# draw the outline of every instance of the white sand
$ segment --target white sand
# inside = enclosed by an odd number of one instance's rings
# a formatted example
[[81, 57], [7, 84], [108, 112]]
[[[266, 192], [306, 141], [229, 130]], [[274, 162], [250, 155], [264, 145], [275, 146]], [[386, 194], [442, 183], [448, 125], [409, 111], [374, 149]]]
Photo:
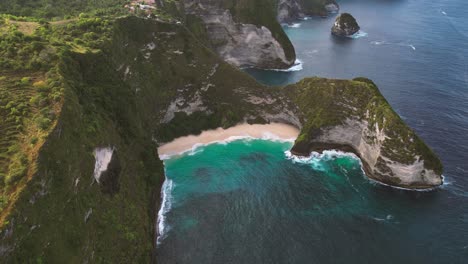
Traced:
[[163, 159], [192, 150], [196, 146], [209, 144], [226, 141], [230, 141], [242, 138], [249, 138], [264, 139], [288, 141], [294, 141], [298, 136], [300, 131], [296, 127], [289, 125], [277, 123], [273, 123], [262, 125], [257, 124], [253, 125], [246, 124], [242, 124], [226, 129], [219, 128], [214, 130], [203, 131], [200, 135], [196, 136], [192, 135], [178, 138], [170, 142], [159, 147], [158, 150], [159, 156]]

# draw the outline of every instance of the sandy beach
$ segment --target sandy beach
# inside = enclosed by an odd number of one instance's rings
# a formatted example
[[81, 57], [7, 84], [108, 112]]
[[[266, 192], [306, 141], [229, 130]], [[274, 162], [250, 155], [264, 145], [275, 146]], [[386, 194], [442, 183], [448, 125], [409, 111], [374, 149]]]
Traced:
[[193, 147], [197, 145], [205, 145], [218, 142], [233, 140], [241, 138], [251, 138], [266, 139], [290, 141], [294, 141], [298, 136], [300, 131], [295, 127], [290, 125], [278, 123], [272, 123], [270, 124], [262, 124], [264, 125], [256, 124], [252, 125], [248, 124], [242, 124], [226, 129], [219, 128], [214, 130], [203, 131], [199, 136], [192, 135], [178, 138], [159, 147], [158, 151], [160, 158], [168, 157], [188, 151], [192, 150]]

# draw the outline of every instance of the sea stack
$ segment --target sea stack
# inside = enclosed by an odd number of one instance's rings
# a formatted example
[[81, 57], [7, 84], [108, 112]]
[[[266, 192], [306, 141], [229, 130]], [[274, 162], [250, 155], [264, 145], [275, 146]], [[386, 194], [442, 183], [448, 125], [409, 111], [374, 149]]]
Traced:
[[360, 30], [360, 28], [357, 22], [353, 16], [351, 14], [347, 13], [341, 13], [337, 18], [332, 28], [332, 34], [337, 36], [346, 37], [350, 36], [356, 33]]

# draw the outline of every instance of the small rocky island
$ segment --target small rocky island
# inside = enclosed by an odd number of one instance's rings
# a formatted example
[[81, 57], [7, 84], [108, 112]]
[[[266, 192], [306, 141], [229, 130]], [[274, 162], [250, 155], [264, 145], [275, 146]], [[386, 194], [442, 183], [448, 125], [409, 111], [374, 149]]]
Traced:
[[347, 13], [341, 13], [337, 18], [332, 28], [332, 34], [337, 36], [344, 37], [348, 37], [356, 33], [360, 30], [360, 28], [356, 20], [351, 14]]

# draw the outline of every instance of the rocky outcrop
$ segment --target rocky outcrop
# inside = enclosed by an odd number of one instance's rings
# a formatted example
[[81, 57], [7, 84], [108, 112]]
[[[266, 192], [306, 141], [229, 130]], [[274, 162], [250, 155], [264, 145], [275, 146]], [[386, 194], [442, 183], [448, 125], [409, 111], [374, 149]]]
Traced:
[[[242, 21], [245, 20], [250, 20], [239, 14], [237, 17], [233, 17], [230, 9], [224, 8], [221, 4], [211, 1], [201, 1], [185, 0], [184, 7], [186, 14], [198, 17], [203, 21], [210, 44], [215, 51], [227, 62], [238, 67], [253, 67], [267, 69], [283, 69], [291, 67], [295, 61], [295, 57], [294, 50], [292, 46], [279, 25], [275, 25], [273, 14], [270, 22], [262, 22], [255, 24]], [[267, 10], [264, 14], [268, 14]], [[252, 22], [256, 20], [252, 18]]]
[[339, 7], [335, 0], [279, 0], [278, 5], [278, 11], [277, 18], [280, 23], [289, 23], [296, 20], [301, 19], [308, 16], [326, 16], [331, 13], [335, 13], [339, 11]]
[[337, 149], [354, 152], [361, 158], [367, 176], [380, 182], [394, 186], [406, 188], [432, 188], [442, 184], [442, 165], [437, 157], [401, 119], [392, 109], [380, 93], [374, 83], [369, 80], [361, 78], [350, 81], [313, 78], [304, 80], [288, 88], [303, 114], [303, 129], [292, 150], [292, 154], [307, 156], [313, 151], [322, 151], [328, 149]]
[[344, 37], [350, 36], [356, 33], [360, 30], [360, 28], [357, 22], [353, 16], [351, 14], [347, 13], [341, 13], [336, 19], [331, 31], [333, 35]]

